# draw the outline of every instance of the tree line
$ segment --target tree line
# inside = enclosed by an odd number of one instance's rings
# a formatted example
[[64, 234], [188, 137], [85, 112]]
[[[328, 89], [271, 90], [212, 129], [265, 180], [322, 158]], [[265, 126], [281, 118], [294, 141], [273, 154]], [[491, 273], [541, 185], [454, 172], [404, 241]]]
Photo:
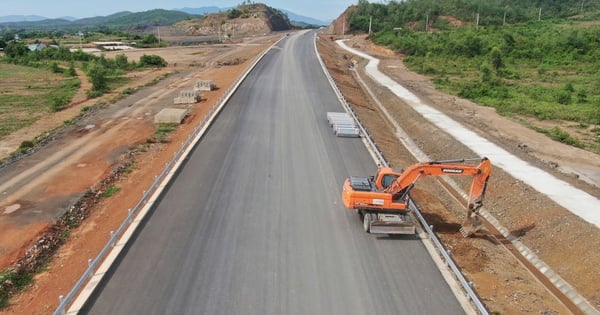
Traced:
[[371, 3], [366, 0], [359, 0], [355, 10], [351, 13], [349, 19], [351, 31], [364, 32], [369, 31], [369, 22], [373, 31], [384, 31], [406, 26], [411, 23], [411, 29], [422, 30], [432, 26], [442, 30], [451, 26], [444, 17], [450, 16], [458, 20], [472, 25], [487, 26], [497, 26], [535, 21], [539, 19], [545, 20], [578, 16], [583, 19], [600, 19], [600, 1], [578, 0], [418, 0], [392, 1], [385, 3]]
[[[438, 88], [459, 96], [470, 99], [482, 105], [494, 107], [500, 114], [511, 115], [518, 114], [535, 117], [541, 120], [551, 119], [577, 122], [581, 128], [600, 124], [600, 17], [600, 1], [590, 2], [578, 0], [549, 1], [451, 0], [429, 1], [406, 0], [402, 2], [374, 3], [360, 0], [355, 9], [349, 16], [351, 31], [367, 33], [372, 18], [372, 32], [369, 37], [374, 43], [388, 47], [405, 56], [404, 63], [411, 69], [430, 76]], [[540, 130], [559, 141], [578, 146], [584, 146], [561, 129]], [[600, 153], [600, 126], [591, 129], [597, 134], [595, 144], [589, 145], [592, 150]], [[545, 14], [554, 14], [556, 18], [538, 20], [540, 6]], [[537, 17], [528, 16], [528, 12], [536, 11]], [[503, 20], [505, 11], [508, 17], [509, 24]], [[479, 26], [474, 22], [479, 11]]]

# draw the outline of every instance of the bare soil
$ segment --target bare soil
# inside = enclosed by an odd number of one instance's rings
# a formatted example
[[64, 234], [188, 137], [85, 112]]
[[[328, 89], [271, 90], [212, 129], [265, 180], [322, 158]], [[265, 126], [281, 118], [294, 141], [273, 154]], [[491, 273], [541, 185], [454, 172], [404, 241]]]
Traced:
[[[105, 97], [106, 106], [56, 135], [54, 141], [36, 153], [12, 165], [11, 170], [0, 170], [0, 184], [12, 180], [10, 185], [0, 185], [0, 268], [7, 267], [40, 235], [52, 224], [56, 217], [86, 190], [122, 162], [124, 155], [133, 155], [135, 169], [114, 183], [122, 189], [113, 196], [101, 200], [82, 225], [72, 230], [66, 242], [29, 288], [11, 300], [11, 306], [3, 310], [0, 314], [48, 314], [57, 307], [59, 295], [65, 295], [87, 267], [87, 260], [93, 258], [137, 201], [210, 108], [255, 56], [275, 39], [273, 35], [237, 45], [228, 45], [159, 49], [151, 51], [126, 52], [132, 61], [141, 53], [160, 55], [170, 63], [166, 69], [144, 71], [133, 75], [130, 87], [142, 86], [167, 72], [174, 72], [170, 77], [153, 86], [143, 88], [133, 95], [115, 102], [109, 102], [119, 91]], [[594, 305], [600, 309], [600, 273], [595, 272], [600, 264], [600, 232], [560, 207], [547, 198], [496, 168], [492, 177], [486, 198], [486, 208]], [[548, 292], [492, 234], [481, 233], [473, 238], [464, 239], [457, 233], [464, 214], [463, 205], [455, 200], [437, 181], [428, 179], [418, 184], [413, 195], [458, 263], [490, 310], [502, 313], [567, 314], [571, 312]], [[598, 178], [600, 160], [598, 156], [554, 142], [488, 109], [434, 90], [429, 79], [406, 70], [399, 56], [371, 44], [362, 37], [355, 37], [353, 46], [382, 59], [380, 69], [437, 108], [520, 157], [599, 197]], [[322, 37], [319, 49], [336, 81], [387, 158], [394, 166], [403, 167], [416, 162], [394, 136], [390, 125], [373, 104], [347, 68], [353, 59], [359, 62], [359, 73], [402, 126], [429, 156], [438, 159], [474, 156], [473, 152], [427, 122], [386, 90], [369, 81], [361, 70], [365, 62], [339, 49], [328, 37]], [[168, 143], [147, 144], [154, 132], [152, 118], [159, 109], [172, 104], [172, 99], [180, 89], [189, 89], [198, 78], [215, 80], [220, 89], [203, 95], [203, 101], [191, 107], [192, 113], [176, 131], [170, 134]], [[0, 144], [18, 146], [21, 142], [61, 125], [63, 121], [79, 114], [80, 108], [98, 102], [82, 100], [67, 110], [45, 119], [20, 133], [1, 139]], [[37, 166], [37, 171], [18, 179], [13, 178]]]
[[[600, 262], [600, 233], [597, 228], [572, 214], [532, 188], [513, 178], [499, 168], [495, 168], [488, 187], [485, 206], [497, 219], [598, 309], [600, 309], [600, 274], [595, 271]], [[457, 232], [464, 218], [464, 203], [459, 203], [435, 179], [427, 179], [418, 183], [413, 193], [414, 198], [467, 277], [474, 282], [476, 290], [490, 311], [496, 311], [505, 314], [529, 313], [540, 314], [567, 314], [573, 313], [551, 294], [498, 239], [492, 232], [479, 233], [474, 237], [465, 239]], [[379, 69], [402, 84], [427, 103], [526, 161], [595, 196], [600, 198], [600, 156], [592, 153], [556, 142], [518, 123], [518, 119], [538, 123], [526, 117], [519, 117], [515, 120], [498, 115], [494, 110], [435, 90], [429, 78], [411, 72], [402, 64], [402, 57], [382, 47], [375, 46], [363, 36], [354, 36], [347, 44], [381, 59]], [[363, 70], [365, 61], [340, 49], [330, 36], [323, 36], [318, 48], [334, 78], [386, 158], [396, 167], [405, 167], [417, 161], [402, 146], [394, 134], [393, 128], [357, 82], [349, 69], [356, 60], [358, 73], [395, 119], [425, 153], [434, 159], [447, 159], [476, 157], [472, 151], [424, 119], [386, 89], [371, 81]]]
[[[110, 231], [115, 231], [127, 215], [127, 211], [135, 205], [191, 133], [232, 83], [264, 49], [278, 39], [280, 34], [249, 39], [239, 44], [165, 48], [152, 50], [126, 52], [130, 60], [136, 60], [142, 53], [159, 55], [169, 62], [168, 68], [141, 71], [132, 74], [128, 85], [98, 100], [82, 100], [75, 98], [69, 109], [43, 119], [26, 129], [2, 139], [3, 147], [17, 146], [22, 142], [51, 129], [59, 128], [51, 142], [35, 153], [14, 163], [0, 171], [0, 263], [0, 270], [12, 265], [39, 236], [46, 233], [58, 216], [78, 200], [84, 192], [109, 175], [127, 157], [135, 162], [132, 170], [113, 183], [121, 190], [109, 198], [101, 198], [84, 222], [78, 227], [70, 231], [65, 243], [44, 270], [36, 275], [33, 284], [26, 290], [13, 298], [9, 307], [0, 311], [0, 314], [49, 314], [58, 306], [60, 295], [66, 295], [86, 269], [88, 259], [94, 258], [109, 239]], [[173, 99], [181, 89], [192, 89], [196, 79], [212, 79], [219, 89], [202, 93], [202, 102], [189, 106], [190, 114], [176, 131], [170, 133], [166, 143], [148, 143], [154, 134], [154, 114], [164, 107], [173, 107]], [[106, 104], [99, 109], [87, 115], [74, 126], [64, 127], [62, 121], [76, 117], [82, 108], [99, 102]], [[124, 88], [140, 88], [138, 92], [117, 101], [117, 96]], [[166, 73], [173, 74], [155, 85], [143, 87]], [[81, 93], [85, 94], [85, 88], [88, 84], [83, 83]], [[106, 53], [108, 58], [114, 53]]]

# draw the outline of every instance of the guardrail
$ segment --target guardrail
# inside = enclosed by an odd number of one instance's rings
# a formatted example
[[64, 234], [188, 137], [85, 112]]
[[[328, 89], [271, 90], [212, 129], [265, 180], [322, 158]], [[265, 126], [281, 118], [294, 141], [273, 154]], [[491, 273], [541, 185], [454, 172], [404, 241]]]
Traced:
[[110, 238], [107, 243], [102, 249], [95, 259], [88, 259], [88, 267], [69, 293], [65, 296], [59, 296], [60, 303], [53, 315], [62, 315], [66, 314], [66, 310], [73, 300], [79, 293], [83, 287], [94, 274], [99, 265], [107, 256], [115, 245], [118, 240], [133, 221], [135, 215], [143, 208], [162, 182], [173, 169], [179, 159], [183, 157], [187, 149], [191, 145], [195, 145], [194, 140], [204, 128], [206, 124], [211, 122], [211, 120], [216, 113], [229, 99], [237, 89], [242, 82], [269, 50], [280, 42], [284, 37], [282, 37], [260, 54], [250, 66], [245, 70], [243, 74], [234, 81], [205, 116], [176, 153], [171, 161], [165, 165], [163, 170], [156, 178], [148, 190], [144, 191], [143, 196], [133, 209], [128, 209], [128, 215], [116, 231], [111, 231]]
[[[481, 315], [489, 315], [488, 311], [472, 288], [472, 283], [467, 280], [456, 265], [450, 255], [432, 229], [432, 227], [426, 221], [420, 212], [419, 207], [409, 198], [408, 204], [409, 208], [416, 216], [434, 244], [447, 265], [461, 284], [468, 297], [473, 303]], [[332, 78], [318, 52], [316, 42], [318, 38], [315, 33], [314, 47], [317, 57], [326, 76], [340, 102], [344, 108], [355, 120], [368, 145], [375, 156], [379, 163], [385, 167], [389, 167], [389, 163], [385, 159], [368, 133], [364, 128], [359, 120]]]

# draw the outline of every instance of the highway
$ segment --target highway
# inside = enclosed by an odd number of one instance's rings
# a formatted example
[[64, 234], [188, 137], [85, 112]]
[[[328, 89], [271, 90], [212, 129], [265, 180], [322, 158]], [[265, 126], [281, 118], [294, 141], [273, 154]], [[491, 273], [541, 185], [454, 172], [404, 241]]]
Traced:
[[312, 33], [290, 35], [270, 51], [240, 87], [203, 138], [126, 249], [84, 309], [85, 314], [460, 314], [464, 313], [419, 238], [377, 236], [364, 233], [358, 215], [344, 208], [341, 202], [342, 183], [347, 176], [374, 174], [376, 167], [360, 139], [335, 137], [326, 122], [326, 111], [343, 111], [321, 69], [315, 54]]

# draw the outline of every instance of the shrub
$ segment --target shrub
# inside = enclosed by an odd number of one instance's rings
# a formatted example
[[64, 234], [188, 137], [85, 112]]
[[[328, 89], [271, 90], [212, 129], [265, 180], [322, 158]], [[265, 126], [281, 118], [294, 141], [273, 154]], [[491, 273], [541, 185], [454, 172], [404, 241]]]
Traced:
[[71, 97], [71, 96], [65, 93], [60, 93], [62, 94], [55, 94], [51, 96], [51, 107], [52, 111], [57, 112], [63, 110], [69, 104]]
[[566, 105], [567, 105], [571, 104], [572, 101], [571, 94], [569, 91], [563, 90], [559, 90], [561, 91], [556, 92], [555, 96], [556, 100], [559, 104]]
[[121, 190], [121, 188], [117, 186], [113, 185], [111, 185], [100, 195], [104, 198], [108, 198], [112, 196]]
[[144, 55], [140, 57], [139, 66], [140, 67], [166, 67], [168, 63], [161, 57], [156, 55], [148, 55], [144, 54]]
[[34, 142], [29, 140], [26, 140], [21, 143], [19, 147], [20, 150], [25, 149], [33, 148], [34, 146]]

